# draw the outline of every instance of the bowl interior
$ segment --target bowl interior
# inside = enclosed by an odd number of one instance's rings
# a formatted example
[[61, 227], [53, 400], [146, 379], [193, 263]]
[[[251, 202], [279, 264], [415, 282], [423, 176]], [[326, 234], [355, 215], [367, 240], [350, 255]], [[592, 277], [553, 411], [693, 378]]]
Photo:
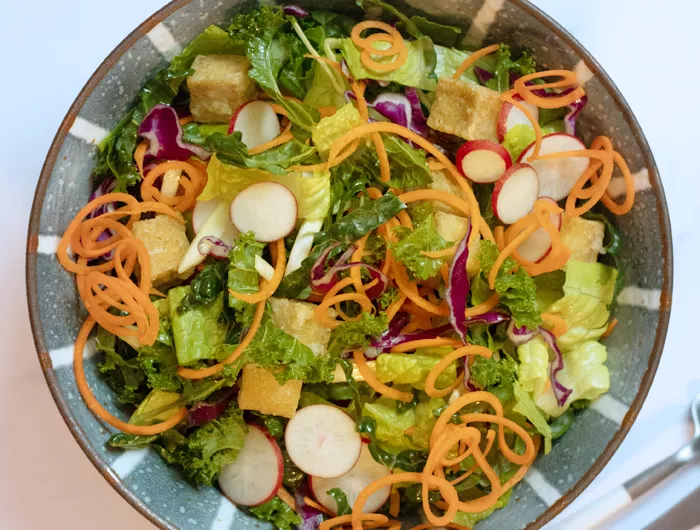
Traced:
[[[662, 187], [649, 148], [632, 113], [608, 77], [582, 47], [556, 24], [527, 3], [520, 0], [444, 0], [429, 3], [410, 0], [399, 7], [409, 14], [424, 14], [440, 21], [462, 26], [471, 44], [502, 42], [531, 49], [540, 67], [576, 70], [590, 100], [579, 121], [581, 134], [588, 143], [598, 134], [610, 135], [634, 174], [637, 197], [633, 212], [616, 220], [624, 238], [623, 263], [628, 280], [615, 313], [621, 324], [607, 341], [611, 391], [582, 413], [568, 435], [556, 441], [549, 456], [540, 456], [527, 478], [515, 488], [515, 500], [480, 525], [478, 529], [538, 528], [578, 495], [611, 457], [631, 425], [647, 393], [661, 353], [670, 311], [671, 273], [671, 247], [669, 223]], [[76, 335], [85, 316], [71, 276], [56, 262], [56, 245], [68, 223], [89, 197], [97, 144], [127, 110], [143, 83], [209, 24], [225, 24], [235, 11], [252, 8], [257, 2], [233, 0], [214, 2], [176, 0], [152, 17], [122, 42], [94, 74], [71, 108], [54, 141], [40, 179], [30, 221], [27, 262], [28, 293], [33, 330], [40, 361], [57, 404], [68, 425], [90, 459], [124, 497], [161, 528], [260, 528], [260, 523], [241, 513], [214, 488], [194, 489], [186, 483], [151, 450], [123, 452], [107, 449], [105, 442], [111, 432], [87, 410], [77, 390], [72, 371], [72, 350]], [[96, 374], [95, 357], [86, 360], [87, 377], [97, 397], [112, 413], [119, 415], [109, 390]], [[347, 12], [352, 4], [336, 0], [329, 2], [304, 1], [303, 5]]]

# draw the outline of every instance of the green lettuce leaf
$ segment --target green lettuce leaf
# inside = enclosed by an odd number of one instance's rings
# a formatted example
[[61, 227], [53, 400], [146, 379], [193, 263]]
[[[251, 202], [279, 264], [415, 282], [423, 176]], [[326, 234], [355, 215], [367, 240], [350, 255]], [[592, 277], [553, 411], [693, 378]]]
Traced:
[[249, 509], [252, 514], [256, 516], [259, 520], [271, 523], [279, 530], [292, 530], [302, 523], [301, 518], [286, 504], [276, 495], [273, 499], [261, 505], [252, 507]]
[[589, 263], [570, 260], [566, 266], [566, 278], [563, 288], [564, 296], [548, 307], [547, 311], [559, 315], [564, 318], [568, 326], [568, 331], [557, 340], [559, 346], [565, 349], [570, 348], [583, 341], [595, 340], [601, 337], [607, 327], [607, 323], [610, 316], [609, 308], [615, 294], [617, 275], [617, 270], [601, 263]]
[[[440, 357], [415, 353], [410, 355], [400, 354], [380, 354], [376, 360], [376, 372], [378, 377], [383, 383], [408, 384], [417, 389], [422, 390], [426, 379], [428, 375], [441, 359]], [[457, 369], [456, 362], [452, 362], [438, 377], [435, 384], [438, 389], [446, 387], [455, 382]]]
[[169, 67], [158, 72], [153, 79], [147, 82], [139, 94], [134, 109], [127, 113], [100, 144], [95, 174], [101, 179], [112, 175], [117, 181], [116, 191], [124, 191], [141, 180], [133, 159], [133, 154], [138, 140], [138, 128], [146, 114], [157, 104], [172, 104], [186, 78], [194, 72], [190, 68], [196, 56], [202, 54], [232, 54], [239, 53], [241, 49], [232, 42], [225, 31], [215, 26], [209, 26], [185, 48], [181, 54], [173, 58]]
[[178, 393], [166, 392], [159, 390], [153, 390], [148, 395], [139, 405], [130, 418], [129, 423], [136, 425], [150, 425], [165, 421], [171, 417], [183, 405], [182, 396]]
[[206, 306], [197, 306], [182, 314], [178, 311], [179, 305], [186, 296], [193, 292], [190, 286], [175, 287], [167, 292], [170, 304], [172, 328], [175, 348], [179, 365], [188, 366], [202, 360], [215, 359], [221, 357], [221, 347], [227, 333], [227, 325], [221, 321], [224, 306], [224, 293], [220, 293], [214, 300]]
[[326, 493], [329, 495], [335, 500], [336, 504], [336, 514], [339, 516], [350, 514], [352, 512], [352, 508], [348, 502], [347, 496], [343, 490], [339, 488], [333, 488]]
[[348, 103], [338, 109], [336, 113], [331, 116], [321, 119], [312, 132], [312, 140], [321, 155], [325, 158], [326, 160], [332, 144], [356, 126], [362, 124], [362, 120], [359, 112], [352, 103]]
[[376, 438], [385, 449], [389, 451], [396, 452], [409, 449], [419, 449], [404, 432], [415, 424], [415, 414], [414, 410], [410, 409], [401, 413], [398, 412], [394, 400], [385, 397], [381, 397], [373, 403], [365, 403], [363, 407], [363, 417], [370, 417], [376, 421]]
[[144, 399], [148, 392], [146, 385], [146, 376], [138, 360], [136, 352], [103, 328], [98, 326], [96, 336], [96, 351], [104, 353], [104, 358], [97, 365], [102, 377], [115, 394], [118, 403], [137, 405]]
[[447, 258], [432, 258], [422, 255], [422, 251], [440, 251], [451, 245], [438, 233], [433, 215], [429, 215], [421, 222], [415, 225], [412, 231], [402, 226], [394, 230], [398, 238], [398, 242], [390, 244], [390, 248], [395, 259], [405, 265], [408, 270], [416, 277], [425, 280], [435, 277]]
[[428, 450], [431, 435], [438, 418], [435, 412], [445, 407], [446, 403], [444, 399], [438, 398], [430, 398], [425, 395], [421, 395], [420, 400], [414, 410], [415, 418], [415, 429], [412, 435], [412, 439], [414, 444], [424, 450]]
[[[337, 89], [331, 78], [331, 74], [319, 64], [313, 65], [313, 75], [311, 84], [303, 100], [305, 104], [317, 109], [330, 106], [340, 108], [346, 104], [347, 102], [344, 96], [344, 92]], [[340, 86], [346, 89], [350, 88], [344, 79]], [[339, 84], [341, 82], [338, 75], [336, 76]]]
[[379, 337], [388, 327], [388, 321], [385, 313], [381, 313], [377, 316], [370, 313], [363, 312], [359, 321], [348, 321], [343, 323], [332, 331], [327, 349], [328, 356], [337, 358], [344, 352], [369, 346], [373, 338]]
[[[262, 255], [265, 244], [256, 242], [254, 232], [249, 232], [238, 236], [229, 255], [229, 263], [227, 288], [233, 291], [243, 294], [250, 294], [258, 292], [259, 288], [259, 275], [255, 268], [255, 257]], [[239, 311], [246, 311], [250, 314], [252, 306], [248, 303], [230, 296], [228, 296], [229, 306]]]
[[608, 369], [604, 364], [607, 358], [607, 348], [602, 344], [595, 341], [588, 341], [578, 344], [572, 349], [564, 353], [564, 368], [558, 374], [558, 379], [561, 384], [573, 390], [564, 407], [559, 407], [551, 387], [540, 394], [535, 394], [535, 401], [538, 407], [551, 416], [558, 417], [568, 409], [571, 403], [580, 400], [592, 400], [607, 392], [610, 387], [610, 377]]
[[432, 179], [431, 172], [427, 165], [426, 158], [426, 151], [414, 148], [402, 139], [395, 135], [382, 134], [383, 141], [386, 149], [390, 164], [391, 172], [391, 179], [390, 183], [392, 187], [402, 188], [410, 188], [414, 187], [425, 186], [432, 183]]
[[192, 484], [200, 486], [212, 484], [224, 466], [233, 462], [242, 448], [248, 429], [243, 419], [243, 413], [235, 405], [231, 405], [218, 419], [210, 421], [195, 430], [186, 437], [174, 430], [164, 433], [153, 446], [156, 450], [167, 462], [180, 468], [183, 474]]
[[191, 290], [182, 300], [178, 308], [178, 312], [182, 314], [196, 307], [201, 305], [205, 306], [213, 302], [217, 297], [221, 293], [225, 290], [227, 283], [228, 263], [224, 260], [217, 260], [212, 263], [207, 264], [195, 277], [190, 284]]
[[[361, 60], [362, 50], [355, 45], [349, 38], [339, 40], [336, 45], [342, 52], [352, 76], [356, 79], [372, 79], [397, 83], [401, 85], [419, 88], [426, 90], [435, 90], [437, 83], [435, 78], [431, 77], [436, 67], [437, 59], [435, 47], [430, 39], [425, 37], [410, 41], [405, 41], [408, 54], [406, 62], [400, 67], [388, 72], [377, 72], [366, 68]], [[372, 57], [379, 62], [391, 62], [395, 57], [376, 57]]]
[[494, 75], [486, 84], [487, 87], [500, 92], [504, 92], [510, 89], [511, 83], [510, 81], [511, 73], [521, 75], [527, 75], [535, 72], [537, 67], [536, 62], [528, 51], [523, 51], [520, 57], [516, 61], [511, 58], [512, 53], [509, 45], [501, 44], [500, 49], [495, 53], [496, 63], [493, 71]]
[[547, 420], [535, 404], [528, 392], [524, 390], [518, 382], [513, 383], [514, 394], [517, 404], [513, 407], [513, 411], [526, 417], [539, 432], [543, 436], [545, 444], [544, 453], [549, 454], [552, 447], [552, 432]]
[[549, 380], [549, 352], [547, 344], [543, 341], [541, 337], [536, 337], [526, 343], [518, 347], [517, 351], [520, 364], [518, 370], [518, 380], [522, 388], [528, 392], [533, 392], [535, 396], [541, 395], [544, 391]]
[[[500, 304], [508, 308], [517, 326], [525, 326], [529, 329], [535, 329], [541, 323], [540, 312], [537, 306], [535, 281], [519, 266], [513, 258], [508, 257], [500, 268], [495, 281], [495, 289], [500, 298]], [[483, 276], [482, 281], [488, 276], [499, 254], [497, 246], [492, 241], [481, 241], [478, 258], [481, 266]], [[517, 268], [516, 272], [511, 271]]]
[[[509, 130], [505, 136], [502, 144], [509, 152], [514, 163], [516, 162], [522, 153], [536, 140], [536, 136], [534, 130], [530, 125], [524, 124], [518, 124]], [[563, 121], [558, 120], [545, 125], [540, 125], [543, 136], [557, 132], [564, 132]]]
[[326, 172], [315, 173], [311, 176], [303, 176], [294, 172], [277, 175], [261, 169], [246, 169], [223, 163], [217, 156], [212, 156], [208, 166], [208, 182], [198, 200], [208, 200], [216, 198], [231, 200], [244, 189], [255, 182], [268, 181], [280, 183], [288, 188], [295, 195], [298, 205], [298, 217], [308, 219], [323, 219], [328, 213], [330, 202], [330, 173]]
[[[373, 417], [367, 416], [363, 416], [357, 426], [357, 431], [370, 441], [368, 447], [373, 458], [378, 462], [390, 469], [399, 469], [410, 472], [420, 472], [424, 469], [427, 458], [427, 455], [421, 451], [410, 449], [403, 450], [399, 452], [393, 452], [385, 448], [383, 443], [379, 441], [377, 432], [379, 428], [378, 423]], [[412, 408], [409, 412], [413, 412]]]
[[488, 359], [480, 356], [475, 357], [474, 361], [470, 368], [471, 377], [469, 381], [484, 391], [499, 387], [506, 387], [510, 388], [517, 378], [518, 368], [518, 364], [512, 359], [506, 355], [502, 355], [499, 361], [493, 358]]

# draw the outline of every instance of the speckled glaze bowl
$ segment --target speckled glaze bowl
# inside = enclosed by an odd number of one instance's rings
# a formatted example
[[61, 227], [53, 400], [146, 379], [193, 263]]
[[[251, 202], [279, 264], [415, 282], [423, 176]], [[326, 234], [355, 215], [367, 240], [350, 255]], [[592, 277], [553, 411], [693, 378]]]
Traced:
[[[629, 215], [616, 219], [626, 241], [623, 260], [627, 270], [627, 287], [620, 296], [616, 315], [621, 324], [607, 341], [611, 390], [580, 415], [568, 435], [556, 441], [549, 456], [540, 456], [524, 481], [516, 487], [513, 502], [477, 527], [481, 529], [538, 529], [578, 496], [607, 463], [631, 427], [648, 392], [661, 355], [668, 324], [671, 301], [672, 267], [671, 233], [663, 189], [650, 149], [634, 116], [611, 80], [583, 47], [548, 17], [524, 0], [409, 0], [399, 7], [410, 14], [424, 14], [446, 23], [462, 25], [471, 44], [502, 41], [531, 48], [539, 66], [574, 70], [584, 85], [590, 101], [579, 121], [580, 131], [588, 143], [598, 134], [610, 135], [634, 172], [637, 191], [636, 205]], [[176, 0], [145, 21], [108, 56], [75, 100], [56, 135], [42, 171], [33, 206], [29, 228], [27, 254], [27, 289], [32, 327], [42, 369], [58, 407], [74, 437], [103, 476], [131, 504], [158, 527], [214, 530], [259, 528], [264, 525], [240, 512], [214, 488], [193, 489], [151, 450], [115, 451], [104, 446], [111, 431], [87, 410], [77, 390], [72, 371], [73, 343], [86, 313], [79, 303], [73, 278], [58, 264], [55, 254], [57, 243], [68, 223], [90, 195], [97, 144], [133, 102], [139, 88], [179, 50], [210, 24], [225, 24], [233, 13], [256, 5], [248, 0]], [[108, 389], [97, 376], [94, 357], [86, 361], [87, 377], [99, 400], [119, 416]], [[330, 2], [301, 2], [307, 6], [351, 12], [355, 9], [352, 2], [335, 0]], [[618, 181], [613, 184], [613, 194], [624, 190]]]

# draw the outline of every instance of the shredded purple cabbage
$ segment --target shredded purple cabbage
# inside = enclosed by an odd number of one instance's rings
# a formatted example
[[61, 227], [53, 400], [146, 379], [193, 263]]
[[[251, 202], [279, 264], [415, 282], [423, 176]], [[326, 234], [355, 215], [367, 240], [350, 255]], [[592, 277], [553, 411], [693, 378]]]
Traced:
[[199, 146], [183, 142], [182, 138], [183, 132], [176, 110], [168, 105], [158, 104], [152, 108], [143, 120], [138, 130], [138, 135], [149, 140], [149, 146], [144, 157], [144, 164], [149, 164], [154, 161], [163, 159], [184, 161], [193, 156], [206, 161], [212, 154]]
[[197, 247], [200, 254], [204, 256], [209, 255], [218, 258], [227, 258], [233, 247], [227, 244], [219, 238], [212, 236], [204, 236], [199, 242]]
[[540, 326], [538, 330], [540, 334], [549, 347], [554, 352], [555, 357], [550, 366], [550, 379], [553, 391], [559, 406], [563, 407], [573, 390], [568, 388], [559, 382], [557, 378], [558, 373], [564, 368], [564, 362], [562, 353], [557, 344], [555, 336], [548, 330]]
[[296, 506], [298, 515], [302, 518], [302, 523], [298, 527], [299, 530], [318, 530], [320, 524], [323, 522], [324, 518], [323, 514], [318, 510], [309, 506], [304, 499], [307, 498], [312, 498], [312, 494], [306, 482], [304, 482], [294, 492]]
[[285, 5], [282, 9], [285, 14], [293, 16], [297, 18], [305, 18], [309, 16], [309, 12], [305, 9], [298, 5]]
[[[474, 66], [474, 71], [476, 76], [478, 80], [481, 85], [486, 85], [488, 81], [494, 77], [494, 74], [478, 66]], [[511, 79], [511, 83], [513, 82]]]
[[468, 243], [472, 228], [469, 222], [466, 234], [463, 239], [459, 243], [449, 271], [449, 280], [445, 295], [449, 309], [450, 315], [449, 317], [450, 323], [462, 341], [466, 344], [467, 340], [467, 327], [464, 318], [470, 286], [470, 282], [467, 273], [467, 262], [469, 254]]
[[219, 391], [215, 394], [213, 399], [209, 402], [200, 402], [196, 403], [189, 409], [187, 418], [188, 428], [197, 427], [215, 419], [222, 415], [228, 407], [235, 395], [233, 388]]

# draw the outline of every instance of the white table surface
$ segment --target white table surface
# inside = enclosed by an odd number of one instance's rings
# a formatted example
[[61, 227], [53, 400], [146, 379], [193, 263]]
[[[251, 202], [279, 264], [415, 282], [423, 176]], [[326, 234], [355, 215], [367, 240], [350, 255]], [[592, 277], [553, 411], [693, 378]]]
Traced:
[[[128, 32], [163, 5], [163, 0], [122, 0], [118, 2], [87, 0], [5, 0], [0, 11], [0, 47], [3, 57], [0, 84], [0, 170], [3, 217], [0, 232], [0, 353], [0, 528], [11, 530], [60, 529], [145, 530], [153, 527], [114, 492], [83, 455], [62, 420], [46, 388], [32, 341], [25, 302], [24, 255], [27, 222], [35, 186], [47, 149], [69, 105], [97, 66]], [[697, 17], [700, 13], [696, 0], [535, 0], [536, 4], [554, 17], [594, 54], [622, 91], [635, 112], [651, 144], [664, 181], [672, 221], [675, 256], [675, 282], [673, 310], [666, 348], [653, 387], [638, 419], [615, 457], [574, 505], [580, 507], [676, 449], [692, 435], [687, 404], [700, 389], [700, 353], [694, 333], [698, 328], [700, 232], [692, 232], [700, 218], [700, 174], [698, 170], [700, 110], [698, 103]], [[626, 513], [608, 528], [631, 530], [643, 528], [700, 485], [700, 466], [686, 470]]]

